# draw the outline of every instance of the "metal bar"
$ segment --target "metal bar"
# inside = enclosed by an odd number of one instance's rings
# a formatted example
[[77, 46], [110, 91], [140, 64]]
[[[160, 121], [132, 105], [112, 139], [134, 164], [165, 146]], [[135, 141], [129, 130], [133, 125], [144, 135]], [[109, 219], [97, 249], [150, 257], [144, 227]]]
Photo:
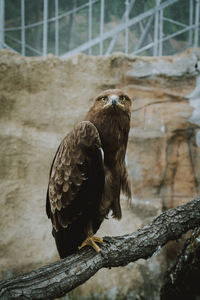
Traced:
[[43, 11], [44, 9], [43, 14], [43, 56], [47, 54], [47, 50], [48, 36], [48, 25], [47, 21], [48, 17], [48, 0], [43, 0]]
[[[43, 54], [41, 52], [34, 48], [26, 44], [25, 47], [30, 50], [41, 56]], [[21, 40], [19, 40], [10, 36], [8, 36], [10, 35], [6, 33], [5, 36], [12, 40], [21, 45]], [[10, 47], [9, 47], [9, 48], [13, 49]], [[15, 51], [18, 53], [16, 50]], [[4, 44], [5, 46], [5, 43]], [[14, 49], [13, 50], [14, 52]]]
[[[38, 26], [43, 24], [43, 21], [41, 21], [39, 22], [27, 25], [25, 25], [25, 29], [26, 29]], [[22, 30], [22, 27], [20, 26], [16, 27], [5, 28], [6, 33], [7, 32], [19, 30]]]
[[[193, 4], [193, 0], [190, 0], [189, 5], [189, 25], [190, 27], [193, 23], [193, 12], [194, 8]], [[190, 30], [189, 33], [189, 46], [192, 46], [193, 34], [192, 30]]]
[[[17, 26], [19, 27], [15, 27], [5, 28], [4, 31], [7, 32], [12, 31], [21, 30], [22, 29], [21, 26]], [[0, 0], [1, 3], [2, 0]]]
[[[61, 55], [61, 57], [67, 57], [75, 53], [81, 52], [87, 50], [88, 48], [97, 44], [103, 39], [104, 40], [108, 38], [125, 29], [126, 25], [126, 24], [122, 23], [115, 27], [115, 28], [104, 33], [103, 36], [99, 36], [91, 40], [90, 43], [87, 42], [74, 49], [73, 50], [68, 52]], [[128, 24], [127, 25], [129, 27], [139, 22], [145, 18], [150, 16], [155, 13], [155, 12], [165, 8], [179, 1], [180, 0], [168, 0], [166, 1], [161, 3], [160, 6], [157, 6], [133, 18], [128, 20]]]
[[[125, 24], [128, 24], [129, 14], [129, 0], [125, 0]], [[128, 54], [128, 44], [129, 46], [128, 41], [128, 33], [129, 29], [128, 26], [126, 26], [125, 31], [125, 53]]]
[[[68, 52], [71, 48], [72, 50], [74, 46], [74, 29], [76, 18], [76, 12], [75, 12], [73, 13], [72, 13], [69, 19], [70, 19], [69, 22], [68, 37]], [[73, 1], [73, 7], [75, 8], [77, 5], [77, 0], [73, 0], [72, 3]]]
[[[60, 19], [69, 15], [73, 13], [75, 14], [76, 13], [80, 10], [89, 6], [89, 5], [88, 1], [87, 3], [72, 9], [72, 10], [67, 11], [67, 12], [62, 14], [58, 16], [58, 19]], [[53, 18], [49, 18], [48, 21], [48, 22], [55, 21], [55, 17], [51, 17]], [[92, 4], [94, 4], [100, 0], [92, 0], [92, 2], [91, 0]]]
[[[92, 0], [89, 0], [89, 12], [88, 19], [89, 17], [88, 22], [88, 40], [91, 41], [92, 37]], [[90, 55], [92, 54], [92, 50], [91, 46], [88, 50], [88, 54]]]
[[[195, 29], [196, 27], [196, 25], [191, 25], [193, 26], [189, 26], [186, 28], [176, 32], [163, 38], [162, 41], [165, 41], [171, 38], [181, 34], [188, 31], [192, 29]], [[198, 28], [200, 25], [199, 23], [197, 26]]]
[[[190, 26], [187, 28], [181, 30], [166, 37], [161, 40], [164, 41], [165, 41], [169, 39], [185, 32], [195, 28], [195, 25], [191, 25], [193, 26]], [[138, 50], [133, 52], [133, 53], [130, 54], [135, 55], [141, 52], [151, 48], [154, 46], [154, 42], [153, 42], [147, 45], [142, 48], [138, 49]], [[66, 54], [60, 56], [62, 57], [66, 57], [70, 56], [70, 53], [66, 53]], [[75, 50], [74, 53], [76, 53]]]
[[177, 21], [175, 21], [171, 19], [164, 17], [163, 18], [164, 21], [168, 21], [169, 22], [183, 27], [187, 27], [188, 25], [185, 24]]
[[140, 48], [143, 43], [147, 33], [152, 22], [153, 18], [153, 16], [151, 16], [148, 21], [144, 30], [141, 36], [139, 41], [136, 46], [133, 52], [134, 53]]
[[131, 55], [137, 55], [137, 54], [149, 49], [153, 47], [154, 46], [154, 42], [151, 43], [141, 48], [136, 51], [135, 50], [132, 54], [131, 52]]
[[[158, 41], [159, 25], [159, 11], [156, 11], [155, 13], [154, 30], [154, 41], [153, 56], [157, 56], [158, 54]], [[160, 0], [156, 0], [156, 6], [158, 7], [160, 3]]]
[[104, 27], [104, 0], [101, 0], [101, 7], [100, 22], [100, 47], [99, 52], [100, 50], [100, 55], [103, 55], [103, 43]]
[[5, 11], [5, 4], [4, 0], [0, 0], [0, 49], [4, 47], [4, 19], [5, 15], [4, 17]]
[[21, 53], [24, 57], [25, 55], [25, 1], [23, 0], [21, 0], [21, 29], [22, 27], [21, 32]]
[[[68, 12], [58, 16], [58, 20], [61, 19], [61, 18], [71, 14], [73, 12], [75, 12], [83, 8], [88, 6], [89, 4], [87, 3], [75, 9], [68, 11]], [[169, 0], [162, 3], [159, 8], [160, 9], [164, 8], [170, 5], [179, 1], [181, 0]], [[27, 25], [25, 25], [25, 29], [41, 25], [43, 24], [43, 21], [41, 21]], [[12, 31], [21, 30], [21, 26], [17, 26], [19, 27], [15, 27], [5, 28], [5, 31]], [[47, 20], [49, 22], [55, 21], [55, 17], [53, 17]], [[152, 9], [149, 10], [152, 11], [152, 15], [157, 9], [158, 8]], [[93, 4], [99, 1], [100, 0], [93, 0], [92, 3]], [[0, 1], [4, 1], [5, 0], [0, 0]], [[147, 18], [149, 15], [148, 13]], [[142, 13], [141, 15], [143, 15]]]
[[195, 26], [194, 41], [194, 47], [196, 48], [198, 47], [199, 35], [199, 12], [200, 4], [199, 0], [196, 0], [195, 13]]
[[[74, 13], [82, 9], [83, 8], [87, 7], [89, 4], [87, 3], [82, 5], [77, 8], [71, 10], [58, 16], [57, 18], [58, 20], [62, 18], [71, 14], [72, 13]], [[43, 21], [38, 21], [40, 22], [36, 22], [25, 26], [26, 29], [29, 28], [41, 25], [43, 24]], [[6, 28], [5, 31], [10, 31], [21, 30], [21, 26], [17, 26], [19, 27], [14, 27]], [[50, 22], [52, 22], [56, 20], [56, 17], [52, 17], [47, 20], [48, 24]], [[99, 1], [100, 0], [93, 0], [92, 3], [93, 4]]]
[[9, 46], [9, 45], [4, 42], [4, 47], [11, 50], [12, 51], [18, 54], [19, 54], [19, 52]]
[[[107, 49], [106, 54], [110, 54], [113, 48], [118, 36], [119, 32], [117, 32], [114, 36], [110, 43], [108, 48]], [[128, 8], [128, 16], [129, 14], [132, 9], [134, 5], [136, 0], [131, 0], [131, 1]], [[125, 16], [126, 12], [125, 12], [120, 23], [124, 23], [126, 15]]]
[[158, 52], [159, 50], [158, 55], [161, 56], [162, 56], [163, 52], [163, 41], [162, 43], [163, 35], [163, 10], [160, 10], [160, 24], [159, 39], [159, 47]]
[[[169, 35], [162, 39], [162, 41], [166, 41], [174, 37], [190, 30], [192, 30], [196, 28], [196, 25], [191, 25], [193, 26], [188, 26], [188, 27], [174, 33], [170, 35]], [[133, 52], [132, 54], [136, 55], [137, 54], [147, 49], [151, 48], [154, 44], [155, 43], [151, 43], [145, 46], [146, 47], [141, 48], [138, 50]], [[200, 27], [200, 24], [198, 24], [198, 27]]]
[[55, 0], [55, 55], [58, 56], [59, 54], [59, 27], [58, 12], [58, 0]]

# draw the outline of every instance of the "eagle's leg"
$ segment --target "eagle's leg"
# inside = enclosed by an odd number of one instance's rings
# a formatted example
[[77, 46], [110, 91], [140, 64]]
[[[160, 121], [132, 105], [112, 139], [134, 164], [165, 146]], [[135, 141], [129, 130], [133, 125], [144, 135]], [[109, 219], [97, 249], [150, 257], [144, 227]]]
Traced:
[[96, 243], [100, 243], [101, 244], [103, 243], [103, 239], [99, 237], [93, 235], [93, 231], [92, 228], [91, 223], [88, 224], [87, 233], [87, 237], [83, 242], [78, 248], [80, 249], [87, 245], [90, 246], [98, 253], [100, 252], [100, 248], [99, 247]]

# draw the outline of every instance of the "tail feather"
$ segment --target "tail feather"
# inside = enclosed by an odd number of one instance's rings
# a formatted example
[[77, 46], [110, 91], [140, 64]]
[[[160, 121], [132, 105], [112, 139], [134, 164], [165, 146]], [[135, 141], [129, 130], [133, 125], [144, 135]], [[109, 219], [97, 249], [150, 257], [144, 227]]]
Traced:
[[66, 257], [76, 252], [78, 248], [78, 246], [80, 246], [86, 237], [84, 233], [79, 231], [78, 233], [77, 228], [69, 227], [67, 228], [59, 228], [59, 230], [57, 232], [53, 227], [52, 233], [55, 239], [56, 244], [59, 255], [61, 259]]

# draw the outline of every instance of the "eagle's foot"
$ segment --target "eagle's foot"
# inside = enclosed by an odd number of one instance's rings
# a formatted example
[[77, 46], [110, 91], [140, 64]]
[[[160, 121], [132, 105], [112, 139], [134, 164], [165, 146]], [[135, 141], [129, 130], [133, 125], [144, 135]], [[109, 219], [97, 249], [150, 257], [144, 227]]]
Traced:
[[99, 247], [96, 243], [104, 244], [103, 243], [103, 239], [96, 236], [88, 236], [85, 240], [81, 245], [82, 246], [77, 247], [79, 248], [79, 250], [85, 246], [88, 246], [86, 245], [90, 246], [98, 253], [100, 252], [100, 248]]

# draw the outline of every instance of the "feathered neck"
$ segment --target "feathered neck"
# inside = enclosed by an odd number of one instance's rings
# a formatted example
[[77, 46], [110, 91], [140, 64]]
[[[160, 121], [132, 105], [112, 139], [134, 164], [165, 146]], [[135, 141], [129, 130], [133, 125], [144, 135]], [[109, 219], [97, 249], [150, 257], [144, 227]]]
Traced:
[[121, 156], [124, 158], [128, 139], [128, 135], [130, 128], [130, 115], [126, 112], [119, 110], [115, 111], [111, 109], [97, 111], [93, 106], [88, 113], [85, 119], [93, 123], [96, 127], [99, 133], [105, 157], [105, 161], [109, 161], [113, 163], [117, 159], [116, 154], [121, 146], [122, 145], [126, 146], [123, 148], [124, 155]]

